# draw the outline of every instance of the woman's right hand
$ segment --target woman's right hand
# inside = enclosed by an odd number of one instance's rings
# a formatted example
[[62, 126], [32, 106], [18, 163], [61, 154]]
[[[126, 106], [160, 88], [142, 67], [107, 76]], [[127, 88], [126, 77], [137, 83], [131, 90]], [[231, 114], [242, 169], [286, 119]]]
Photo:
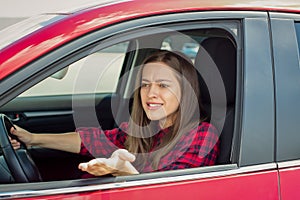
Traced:
[[100, 176], [108, 174], [111, 174], [115, 176], [117, 176], [139, 174], [139, 173], [131, 163], [135, 161], [135, 156], [124, 149], [119, 149], [115, 151], [114, 151], [111, 157], [107, 159], [108, 158], [97, 158], [90, 161], [86, 163], [80, 163], [78, 167], [78, 168], [91, 174], [96, 176]]
[[[18, 139], [24, 143], [27, 147], [30, 146], [32, 140], [33, 134], [32, 134], [26, 130], [19, 127], [15, 125], [10, 129], [10, 133], [16, 136], [17, 136]], [[10, 137], [10, 141], [14, 149], [19, 149], [21, 145], [21, 143], [17, 140]]]

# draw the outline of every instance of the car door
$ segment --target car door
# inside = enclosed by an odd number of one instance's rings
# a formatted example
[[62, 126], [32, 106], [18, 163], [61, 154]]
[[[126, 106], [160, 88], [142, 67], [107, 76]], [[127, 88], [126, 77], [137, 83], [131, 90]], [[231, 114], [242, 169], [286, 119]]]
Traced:
[[271, 13], [271, 25], [273, 42], [274, 60], [274, 73], [276, 89], [276, 116], [277, 139], [276, 158], [278, 163], [280, 180], [280, 184], [281, 200], [300, 199], [300, 193], [298, 189], [300, 186], [300, 162], [299, 133], [300, 91], [299, 89], [300, 79], [299, 52], [300, 48], [300, 18], [299, 14], [287, 14]]
[[[27, 90], [2, 107], [0, 112], [5, 114], [11, 118], [13, 123], [33, 133], [58, 133], [71, 132], [80, 126], [100, 126], [104, 129], [112, 129], [115, 123], [112, 111], [112, 101], [117, 105], [118, 93], [118, 86], [119, 78], [125, 62], [125, 56], [130, 42], [126, 41], [111, 46], [84, 56], [71, 64], [65, 64], [64, 68], [44, 79]], [[48, 149], [34, 148], [30, 151], [45, 180], [54, 180], [76, 178], [80, 177], [77, 167], [79, 163], [87, 159], [74, 154], [61, 152]], [[63, 169], [59, 171], [59, 167], [56, 163], [61, 163]], [[49, 174], [50, 169], [57, 171], [57, 173]], [[27, 87], [24, 83], [23, 87]]]
[[[0, 185], [0, 190], [9, 196], [18, 195], [23, 197], [34, 196], [38, 199], [55, 197], [56, 198], [78, 198], [78, 192], [81, 198], [142, 199], [165, 198], [180, 199], [197, 197], [207, 199], [278, 199], [278, 175], [277, 166], [274, 159], [274, 99], [273, 80], [268, 18], [267, 12], [237, 12], [215, 11], [213, 12], [196, 12], [147, 17], [119, 23], [93, 32], [67, 44], [44, 56], [21, 71], [19, 76], [28, 76], [31, 68], [39, 67], [40, 71], [39, 76], [29, 77], [30, 83], [16, 86], [14, 92], [23, 91], [21, 95], [9, 102], [0, 110], [15, 118], [21, 117], [26, 121], [27, 112], [23, 111], [24, 105], [16, 111], [12, 110], [19, 105], [17, 99], [23, 100], [27, 98], [31, 101], [32, 94], [36, 94], [32, 86], [48, 78], [52, 81], [53, 74], [64, 69], [68, 69], [66, 76], [58, 74], [53, 76], [66, 78], [74, 64], [89, 56], [99, 52], [103, 54], [106, 49], [121, 44], [128, 43], [119, 75], [110, 75], [102, 76], [98, 70], [94, 71], [88, 76], [89, 68], [84, 61], [72, 84], [72, 92], [65, 107], [64, 101], [55, 96], [52, 104], [50, 100], [38, 101], [27, 106], [35, 111], [35, 105], [44, 104], [36, 111], [44, 111], [49, 111], [55, 118], [56, 110], [63, 116], [64, 111], [71, 111], [73, 123], [71, 129], [82, 125], [93, 126], [100, 124], [96, 112], [96, 106], [104, 101], [96, 87], [103, 85], [97, 79], [108, 78], [109, 83], [117, 83], [113, 91], [108, 92], [110, 106], [104, 106], [99, 110], [100, 114], [109, 115], [100, 111], [107, 108], [113, 113], [113, 124], [117, 124], [129, 117], [130, 105], [135, 79], [135, 68], [141, 64], [144, 58], [156, 49], [162, 49], [166, 48], [173, 51], [181, 51], [185, 43], [198, 43], [199, 47], [208, 39], [225, 39], [232, 44], [235, 57], [234, 64], [222, 70], [217, 69], [217, 75], [207, 79], [203, 74], [204, 83], [207, 87], [211, 105], [208, 111], [216, 123], [220, 122], [219, 130], [222, 138], [221, 153], [226, 154], [223, 161], [214, 166], [209, 166], [190, 169], [148, 173], [133, 176], [121, 177], [101, 177], [92, 179], [69, 181], [65, 179], [52, 182], [21, 184], [16, 187], [12, 184]], [[218, 122], [218, 117], [213, 114], [221, 109], [218, 104], [217, 97], [226, 98], [226, 104], [221, 103], [221, 108], [231, 120], [222, 119]], [[216, 58], [209, 58], [210, 64], [215, 65], [220, 61]], [[218, 78], [223, 88], [215, 88], [214, 84]], [[32, 119], [38, 130], [43, 126], [39, 122]], [[197, 64], [192, 55], [192, 61], [202, 69], [202, 59]], [[44, 174], [53, 173], [53, 168], [47, 167]], [[49, 96], [50, 89], [38, 89]], [[38, 160], [46, 155], [38, 154], [33, 157]], [[214, 89], [219, 89], [224, 95], [218, 96]], [[229, 74], [228, 84], [221, 81]], [[41, 116], [31, 114], [32, 118], [41, 119]], [[46, 125], [50, 117], [46, 115]], [[106, 67], [100, 61], [100, 67]], [[231, 134], [225, 136], [225, 130]], [[228, 102], [233, 109], [229, 109]], [[115, 97], [120, 100], [114, 101]], [[93, 65], [95, 60], [91, 59]]]

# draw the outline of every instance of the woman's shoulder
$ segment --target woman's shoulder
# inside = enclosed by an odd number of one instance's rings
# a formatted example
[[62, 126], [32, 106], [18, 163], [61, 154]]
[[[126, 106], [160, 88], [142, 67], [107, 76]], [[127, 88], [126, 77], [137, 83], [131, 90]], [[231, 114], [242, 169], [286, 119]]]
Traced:
[[121, 131], [126, 132], [127, 132], [129, 126], [129, 122], [123, 122], [119, 124], [118, 127]]
[[200, 122], [197, 127], [196, 127], [191, 131], [194, 132], [200, 133], [204, 134], [202, 133], [212, 134], [219, 135], [219, 132], [216, 127], [212, 124], [208, 122], [202, 121], [204, 122]]
[[208, 122], [204, 121], [202, 123], [201, 121], [198, 125], [198, 128], [202, 128], [206, 129], [211, 128], [216, 129], [216, 127], [212, 124]]
[[217, 144], [220, 135], [218, 131], [213, 124], [212, 124], [208, 122], [200, 122], [185, 135], [185, 137], [182, 137], [182, 140], [185, 140], [185, 143], [190, 145], [192, 144], [197, 146], [200, 145], [209, 146]]

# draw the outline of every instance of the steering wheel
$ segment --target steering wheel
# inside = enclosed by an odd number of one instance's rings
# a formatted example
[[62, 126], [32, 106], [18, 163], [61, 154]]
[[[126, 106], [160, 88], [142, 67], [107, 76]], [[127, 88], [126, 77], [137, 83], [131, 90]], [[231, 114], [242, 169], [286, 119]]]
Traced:
[[13, 138], [18, 140], [18, 138], [10, 133], [10, 129], [15, 126], [13, 124], [7, 116], [3, 114], [0, 114], [0, 144], [3, 155], [9, 169], [13, 177], [15, 182], [21, 183], [28, 182], [35, 182], [42, 181], [42, 179], [38, 169], [30, 155], [27, 149], [25, 144], [21, 142], [21, 148], [17, 150], [14, 149], [10, 142], [9, 137]]

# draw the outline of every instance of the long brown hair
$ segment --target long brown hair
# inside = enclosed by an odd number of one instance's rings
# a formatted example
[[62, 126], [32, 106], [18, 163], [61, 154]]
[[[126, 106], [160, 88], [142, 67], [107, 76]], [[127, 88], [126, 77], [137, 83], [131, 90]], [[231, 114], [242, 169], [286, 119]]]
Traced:
[[[157, 169], [161, 158], [172, 150], [172, 149], [183, 135], [198, 125], [200, 121], [200, 110], [201, 106], [197, 72], [190, 60], [180, 53], [177, 53], [164, 50], [160, 50], [145, 59], [139, 71], [136, 82], [136, 88], [133, 99], [133, 105], [131, 113], [131, 119], [129, 122], [128, 132], [129, 134], [125, 143], [126, 148], [131, 152], [137, 155], [137, 165], [142, 169], [146, 161], [147, 160], [151, 159], [153, 169]], [[153, 150], [153, 133], [157, 133], [158, 124], [152, 122], [148, 119], [144, 110], [143, 109], [140, 94], [140, 88], [143, 68], [146, 63], [161, 62], [167, 65], [176, 71], [180, 75], [181, 94], [180, 105], [175, 116], [173, 125], [169, 127], [170, 131], [163, 139], [159, 146]], [[160, 149], [163, 148], [163, 151], [154, 151]], [[148, 157], [150, 152], [152, 150], [150, 158]]]

